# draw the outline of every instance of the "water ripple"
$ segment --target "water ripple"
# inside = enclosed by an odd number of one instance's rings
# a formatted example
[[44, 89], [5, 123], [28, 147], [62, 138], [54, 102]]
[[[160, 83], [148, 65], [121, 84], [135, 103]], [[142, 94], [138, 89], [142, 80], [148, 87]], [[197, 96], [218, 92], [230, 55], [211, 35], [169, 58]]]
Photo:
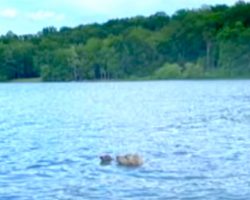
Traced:
[[[238, 200], [249, 199], [250, 193], [249, 169], [250, 157], [250, 103], [250, 81], [161, 81], [163, 82], [83, 83], [13, 84], [0, 84], [0, 200], [43, 200], [122, 199], [163, 200], [168, 199], [193, 200], [198, 199], [215, 200], [219, 199]], [[146, 163], [140, 168], [129, 168], [118, 166], [114, 161], [111, 165], [101, 166], [98, 155], [105, 154], [115, 155], [135, 152], [141, 153]]]

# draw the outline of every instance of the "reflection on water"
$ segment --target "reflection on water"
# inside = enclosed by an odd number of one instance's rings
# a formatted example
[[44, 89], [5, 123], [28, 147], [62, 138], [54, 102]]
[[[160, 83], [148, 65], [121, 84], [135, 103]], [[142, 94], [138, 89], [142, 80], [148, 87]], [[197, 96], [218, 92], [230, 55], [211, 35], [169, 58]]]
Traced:
[[[35, 199], [48, 200], [58, 199], [62, 200], [77, 199], [248, 199], [250, 195], [250, 166], [250, 81], [164, 81], [162, 82], [135, 82], [81, 83], [11, 84], [0, 84], [0, 199], [26, 200]], [[104, 154], [114, 155], [138, 152], [144, 157], [145, 163], [141, 168], [130, 168], [120, 167], [115, 164], [103, 166], [99, 164], [99, 155]]]

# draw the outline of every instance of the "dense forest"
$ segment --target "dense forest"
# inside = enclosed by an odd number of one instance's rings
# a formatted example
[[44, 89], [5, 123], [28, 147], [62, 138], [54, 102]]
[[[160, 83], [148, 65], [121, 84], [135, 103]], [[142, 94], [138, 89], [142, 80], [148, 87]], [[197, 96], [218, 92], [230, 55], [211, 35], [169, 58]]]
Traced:
[[170, 16], [163, 12], [158, 12], [148, 17], [140, 16], [129, 18], [110, 20], [102, 24], [95, 24], [81, 25], [74, 28], [62, 27], [58, 30], [54, 27], [47, 27], [36, 34], [17, 35], [10, 31], [0, 37], [0, 81], [8, 81], [13, 79], [39, 77], [44, 81], [80, 81], [85, 80], [160, 79], [217, 78], [250, 78], [250, 3], [240, 1], [232, 6], [221, 5], [211, 6], [204, 6], [199, 9], [191, 10], [183, 9]]

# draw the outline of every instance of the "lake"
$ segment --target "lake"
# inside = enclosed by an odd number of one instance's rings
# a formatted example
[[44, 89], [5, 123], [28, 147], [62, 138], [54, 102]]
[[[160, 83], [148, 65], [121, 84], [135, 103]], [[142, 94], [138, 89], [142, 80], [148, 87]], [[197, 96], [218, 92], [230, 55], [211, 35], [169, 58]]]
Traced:
[[[94, 82], [72, 83], [14, 83], [0, 84], [0, 200], [70, 200], [93, 199], [117, 200], [130, 199], [156, 200], [174, 199], [192, 200], [239, 199], [249, 199], [250, 193], [250, 81], [246, 80], [222, 81], [166, 81], [132, 82]], [[143, 156], [145, 164], [138, 168], [129, 168], [117, 166], [115, 162], [110, 165], [104, 166], [100, 165], [99, 156], [105, 154], [109, 154], [113, 156], [135, 152]]]

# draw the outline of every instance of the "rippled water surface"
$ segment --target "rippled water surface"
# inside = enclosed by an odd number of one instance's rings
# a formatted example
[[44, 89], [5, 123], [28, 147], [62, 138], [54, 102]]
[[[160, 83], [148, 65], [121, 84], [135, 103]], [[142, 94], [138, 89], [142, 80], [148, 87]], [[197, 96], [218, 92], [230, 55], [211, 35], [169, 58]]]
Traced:
[[[112, 199], [116, 200], [129, 199], [158, 199], [162, 200], [167, 199], [212, 199], [249, 199], [250, 195], [250, 81], [168, 81], [162, 82], [56, 83], [32, 84], [0, 84], [0, 200], [51, 200]], [[137, 152], [143, 156], [145, 161], [144, 165], [139, 168], [130, 168], [120, 167], [115, 164], [105, 166], [99, 165], [99, 156], [106, 153], [114, 155]]]

